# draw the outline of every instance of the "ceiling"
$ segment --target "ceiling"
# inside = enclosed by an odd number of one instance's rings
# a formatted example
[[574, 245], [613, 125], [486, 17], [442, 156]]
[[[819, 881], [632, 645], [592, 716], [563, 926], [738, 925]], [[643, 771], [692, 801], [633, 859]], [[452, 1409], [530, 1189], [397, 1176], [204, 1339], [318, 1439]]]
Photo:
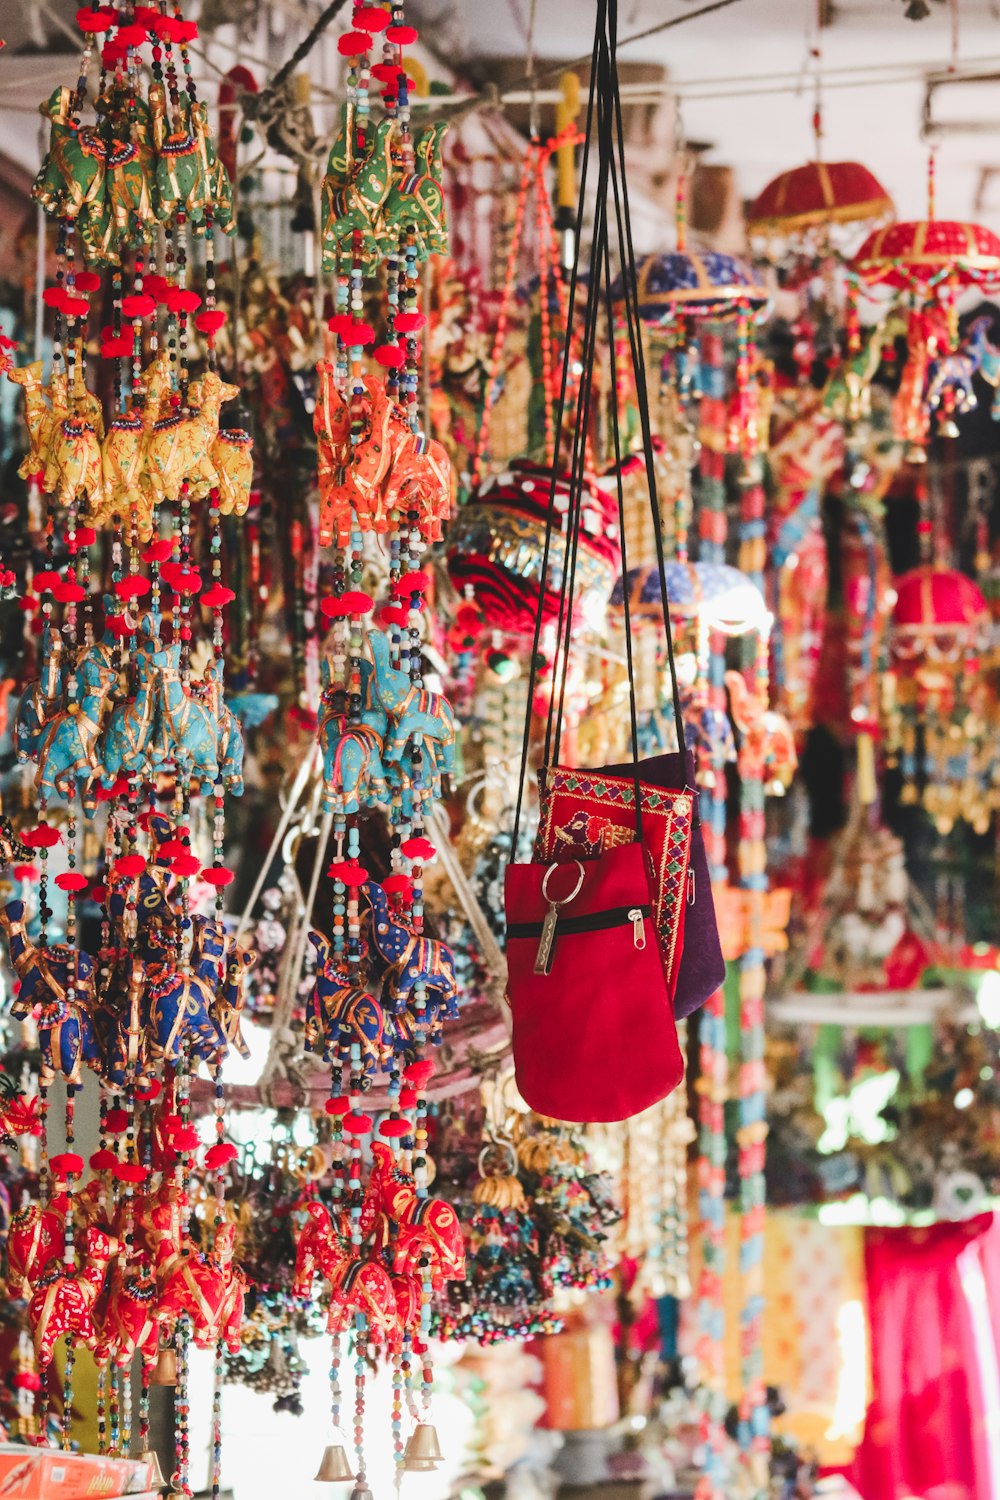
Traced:
[[[753, 197], [774, 174], [812, 156], [813, 79], [818, 65], [826, 76], [822, 99], [825, 135], [823, 154], [829, 159], [859, 158], [885, 183], [903, 218], [924, 214], [926, 151], [920, 138], [926, 76], [944, 72], [955, 62], [960, 72], [995, 72], [996, 82], [942, 88], [934, 112], [953, 118], [994, 120], [992, 132], [946, 136], [939, 144], [937, 210], [940, 216], [978, 216], [1000, 230], [1000, 174], [988, 182], [985, 202], [976, 210], [983, 170], [1000, 169], [1000, 0], [929, 0], [931, 15], [920, 23], [905, 19], [905, 0], [836, 0], [824, 6], [832, 23], [817, 30], [817, 0], [735, 0], [714, 14], [691, 18], [707, 0], [619, 0], [619, 35], [622, 40], [671, 19], [684, 22], [619, 50], [623, 60], [661, 63], [683, 93], [683, 126], [688, 139], [713, 143], [706, 160], [735, 167], [742, 194]], [[531, 0], [416, 0], [427, 24], [434, 18], [447, 34], [449, 56], [505, 56], [526, 50]], [[540, 59], [567, 58], [590, 52], [595, 0], [536, 0], [534, 49]], [[958, 50], [953, 59], [953, 23], [957, 14]]]
[[[696, 15], [707, 0], [618, 0], [622, 60], [661, 66], [682, 95], [683, 131], [689, 140], [710, 143], [704, 160], [734, 168], [740, 193], [751, 198], [777, 172], [810, 157], [816, 70], [823, 73], [824, 155], [829, 159], [854, 158], [865, 162], [885, 184], [903, 217], [924, 214], [927, 150], [920, 138], [926, 79], [955, 67], [957, 78], [976, 71], [997, 76], [987, 83], [943, 85], [934, 100], [934, 115], [977, 123], [976, 132], [948, 133], [938, 144], [937, 211], [940, 216], [977, 217], [1000, 231], [1000, 0], [928, 0], [931, 15], [919, 23], [905, 19], [906, 0], [730, 0], [712, 15]], [[543, 73], [557, 62], [590, 54], [596, 0], [407, 0], [407, 7], [439, 61], [438, 77], [456, 67], [474, 80], [489, 78], [491, 66], [527, 55], [530, 16], [534, 10], [534, 50]], [[0, 148], [33, 170], [42, 150], [36, 102], [68, 74], [69, 57], [17, 55], [34, 28], [27, 18], [42, 14], [49, 47], [65, 45], [74, 0], [17, 0], [3, 21], [10, 44], [0, 58]], [[208, 0], [219, 9], [245, 18], [218, 36], [225, 50], [238, 51], [251, 35], [276, 68], [322, 5], [316, 0]], [[339, 61], [332, 36], [310, 59], [313, 82], [335, 85]], [[630, 44], [627, 39], [667, 21], [682, 22]], [[817, 5], [831, 22], [817, 30]]]

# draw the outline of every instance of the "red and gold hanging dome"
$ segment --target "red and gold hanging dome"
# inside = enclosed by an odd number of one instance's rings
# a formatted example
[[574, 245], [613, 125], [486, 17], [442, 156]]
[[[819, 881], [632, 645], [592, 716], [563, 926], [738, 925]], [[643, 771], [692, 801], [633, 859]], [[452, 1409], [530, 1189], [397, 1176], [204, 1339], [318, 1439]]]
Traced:
[[875, 176], [860, 163], [814, 161], [777, 175], [762, 191], [748, 211], [748, 231], [751, 235], [772, 234], [785, 235], [832, 223], [848, 223], [889, 217], [895, 212], [892, 199]]
[[905, 288], [915, 282], [930, 285], [948, 277], [961, 286], [977, 283], [985, 289], [1000, 287], [1000, 237], [984, 226], [956, 221], [930, 218], [924, 220], [896, 222], [875, 230], [869, 235], [851, 263], [851, 269], [863, 282]]
[[965, 637], [971, 639], [987, 627], [989, 612], [984, 596], [973, 580], [960, 571], [924, 564], [906, 573], [895, 581], [896, 602], [893, 608], [892, 622], [896, 648], [916, 652], [945, 638]]

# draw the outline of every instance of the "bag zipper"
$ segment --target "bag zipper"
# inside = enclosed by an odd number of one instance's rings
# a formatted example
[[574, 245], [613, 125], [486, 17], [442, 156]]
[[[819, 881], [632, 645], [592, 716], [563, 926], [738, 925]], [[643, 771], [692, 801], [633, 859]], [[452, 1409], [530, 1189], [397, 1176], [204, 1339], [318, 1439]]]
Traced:
[[[640, 906], [621, 907], [584, 916], [572, 917], [559, 913], [557, 923], [557, 934], [561, 936], [601, 930], [632, 923], [634, 946], [640, 950], [646, 946], [646, 939], [643, 925], [644, 919], [652, 915], [652, 907], [648, 904]], [[510, 923], [507, 928], [507, 938], [541, 938], [544, 923]]]

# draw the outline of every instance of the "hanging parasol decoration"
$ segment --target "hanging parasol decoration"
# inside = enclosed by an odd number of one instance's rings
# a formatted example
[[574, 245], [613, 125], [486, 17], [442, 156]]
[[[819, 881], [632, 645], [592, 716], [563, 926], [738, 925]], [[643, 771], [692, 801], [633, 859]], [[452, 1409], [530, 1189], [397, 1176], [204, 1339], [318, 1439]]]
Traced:
[[867, 238], [851, 263], [851, 271], [866, 285], [886, 285], [900, 290], [915, 286], [929, 290], [945, 279], [962, 288], [977, 284], [987, 291], [1000, 287], [1000, 237], [987, 227], [971, 223], [930, 218], [922, 220], [896, 222], [874, 230]]
[[[761, 592], [755, 583], [738, 569], [727, 564], [669, 561], [664, 566], [671, 614], [681, 619], [695, 619], [699, 626], [734, 637], [756, 631], [768, 634], [772, 620]], [[662, 619], [661, 589], [658, 569], [654, 566], [630, 569], [627, 576], [631, 617]], [[618, 579], [612, 594], [611, 607], [622, 607], [624, 580]]]
[[895, 213], [893, 201], [877, 178], [863, 165], [854, 161], [826, 162], [816, 160], [781, 173], [767, 184], [748, 211], [747, 226], [749, 235], [789, 235], [822, 226], [888, 218]]
[[667, 326], [680, 314], [723, 319], [762, 310], [768, 302], [768, 291], [759, 284], [752, 268], [736, 257], [716, 251], [680, 249], [641, 258], [637, 266], [638, 312], [643, 321], [654, 326]]

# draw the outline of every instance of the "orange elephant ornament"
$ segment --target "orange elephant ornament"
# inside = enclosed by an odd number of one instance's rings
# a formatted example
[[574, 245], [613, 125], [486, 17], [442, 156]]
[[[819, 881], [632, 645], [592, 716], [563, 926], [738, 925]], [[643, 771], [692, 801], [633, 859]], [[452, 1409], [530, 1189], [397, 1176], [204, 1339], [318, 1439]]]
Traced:
[[249, 507], [253, 476], [252, 435], [244, 429], [229, 428], [219, 430], [211, 451], [211, 461], [218, 476], [219, 510], [222, 515], [244, 516]]

